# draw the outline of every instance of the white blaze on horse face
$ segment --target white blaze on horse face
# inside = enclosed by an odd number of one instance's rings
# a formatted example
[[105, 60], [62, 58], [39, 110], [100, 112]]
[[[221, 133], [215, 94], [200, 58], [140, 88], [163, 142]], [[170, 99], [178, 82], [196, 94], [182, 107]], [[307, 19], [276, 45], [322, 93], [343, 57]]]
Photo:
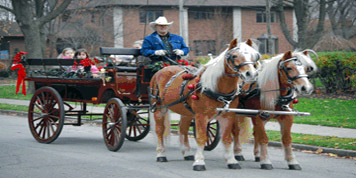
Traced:
[[[309, 94], [311, 94], [313, 90], [313, 86], [309, 80], [308, 78], [304, 77], [296, 80], [295, 86], [297, 89], [298, 93], [303, 94], [311, 95]], [[306, 75], [304, 66], [300, 65], [298, 65], [297, 64], [296, 69], [299, 74], [297, 75]]]
[[[242, 78], [246, 83], [250, 83], [256, 81], [257, 75], [257, 71], [254, 66], [253, 64], [245, 64], [247, 65], [243, 65], [239, 70], [240, 74], [241, 74]], [[240, 56], [242, 60], [237, 65], [242, 64], [246, 62], [254, 62], [253, 57], [250, 53], [246, 52], [242, 52], [242, 58], [240, 54], [239, 58]], [[236, 64], [236, 61], [235, 62]]]

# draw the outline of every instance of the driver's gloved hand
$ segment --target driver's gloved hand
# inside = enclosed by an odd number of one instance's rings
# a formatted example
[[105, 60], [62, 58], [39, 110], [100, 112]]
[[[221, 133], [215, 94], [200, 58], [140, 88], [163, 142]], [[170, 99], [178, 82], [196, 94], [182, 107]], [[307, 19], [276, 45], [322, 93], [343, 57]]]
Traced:
[[167, 52], [164, 50], [156, 50], [155, 53], [156, 56], [165, 56]]

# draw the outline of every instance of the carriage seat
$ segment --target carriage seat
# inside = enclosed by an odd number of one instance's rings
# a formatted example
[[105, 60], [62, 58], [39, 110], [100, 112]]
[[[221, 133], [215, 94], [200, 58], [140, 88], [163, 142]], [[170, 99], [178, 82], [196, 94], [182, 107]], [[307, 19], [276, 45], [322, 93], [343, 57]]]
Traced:
[[137, 69], [137, 67], [133, 67], [123, 66], [116, 66], [117, 71], [120, 72], [131, 72], [136, 73]]

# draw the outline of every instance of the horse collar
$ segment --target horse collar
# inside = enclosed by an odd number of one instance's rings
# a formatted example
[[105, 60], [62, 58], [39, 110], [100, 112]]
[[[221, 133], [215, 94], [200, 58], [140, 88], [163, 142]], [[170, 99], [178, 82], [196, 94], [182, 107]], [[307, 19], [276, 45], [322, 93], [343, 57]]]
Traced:
[[236, 88], [233, 92], [232, 92], [228, 94], [225, 94], [213, 91], [209, 89], [204, 89], [202, 92], [202, 93], [211, 98], [218, 101], [223, 102], [226, 104], [230, 102], [238, 96], [237, 94], [236, 96], [237, 90]]
[[294, 100], [296, 95], [295, 94], [295, 89], [293, 88], [287, 88], [288, 92], [287, 95], [283, 96], [280, 96], [277, 101], [277, 105], [283, 106], [281, 105], [287, 105]]

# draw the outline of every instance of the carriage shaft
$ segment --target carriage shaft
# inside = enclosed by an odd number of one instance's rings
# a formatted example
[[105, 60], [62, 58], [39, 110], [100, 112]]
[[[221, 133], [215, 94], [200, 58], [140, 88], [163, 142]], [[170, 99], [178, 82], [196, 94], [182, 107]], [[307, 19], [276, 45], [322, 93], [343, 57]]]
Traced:
[[304, 116], [310, 116], [310, 113], [306, 112], [288, 111], [280, 111], [262, 110], [244, 109], [230, 108], [226, 109], [222, 108], [217, 108], [217, 111], [228, 112], [235, 112], [239, 115], [244, 115], [246, 116], [257, 115], [274, 114], [279, 115], [287, 115]]

